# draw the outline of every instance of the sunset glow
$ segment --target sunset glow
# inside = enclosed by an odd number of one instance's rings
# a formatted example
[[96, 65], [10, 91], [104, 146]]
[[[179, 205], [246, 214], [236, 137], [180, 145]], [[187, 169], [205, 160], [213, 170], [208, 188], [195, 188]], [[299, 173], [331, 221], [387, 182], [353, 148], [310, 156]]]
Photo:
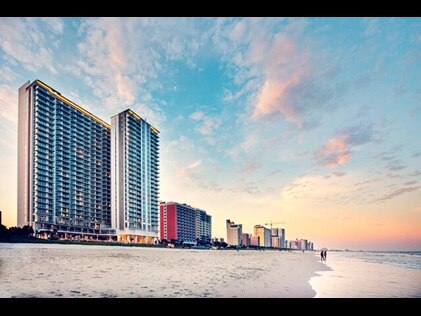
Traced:
[[110, 124], [112, 115], [131, 108], [160, 131], [160, 200], [185, 203], [204, 210], [212, 216], [212, 237], [226, 237], [225, 220], [229, 219], [243, 225], [243, 232], [253, 233], [253, 225], [283, 221], [287, 239], [305, 238], [314, 242], [317, 247], [381, 250], [421, 250], [421, 20], [413, 18], [154, 18], [0, 18], [0, 208], [5, 226], [15, 226], [17, 210], [17, 145], [18, 89], [25, 81], [39, 79], [56, 88], [65, 96]]

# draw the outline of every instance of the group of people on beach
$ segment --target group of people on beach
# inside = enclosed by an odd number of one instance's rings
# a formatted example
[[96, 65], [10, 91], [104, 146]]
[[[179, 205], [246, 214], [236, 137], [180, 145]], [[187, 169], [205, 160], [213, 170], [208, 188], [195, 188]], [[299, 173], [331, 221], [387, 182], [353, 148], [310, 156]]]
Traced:
[[320, 254], [321, 254], [321, 261], [326, 261], [327, 251], [328, 250], [322, 250]]

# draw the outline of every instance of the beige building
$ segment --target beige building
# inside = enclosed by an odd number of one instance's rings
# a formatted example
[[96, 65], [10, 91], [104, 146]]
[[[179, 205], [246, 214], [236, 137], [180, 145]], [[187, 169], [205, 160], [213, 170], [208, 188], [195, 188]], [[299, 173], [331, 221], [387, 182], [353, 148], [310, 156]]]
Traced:
[[232, 220], [232, 222], [228, 219], [226, 220], [227, 236], [227, 244], [231, 246], [241, 246], [242, 244], [242, 224], [235, 224]]
[[261, 225], [255, 225], [254, 228], [254, 236], [258, 236], [260, 238], [259, 242], [259, 246], [262, 247], [271, 247], [271, 230]]
[[271, 239], [271, 247], [276, 248], [280, 248], [280, 238], [277, 236], [272, 236]]

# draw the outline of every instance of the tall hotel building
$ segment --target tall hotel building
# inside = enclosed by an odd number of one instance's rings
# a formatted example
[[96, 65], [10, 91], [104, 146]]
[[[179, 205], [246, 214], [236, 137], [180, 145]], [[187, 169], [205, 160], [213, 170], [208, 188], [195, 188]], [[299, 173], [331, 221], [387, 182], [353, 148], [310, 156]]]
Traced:
[[36, 79], [33, 83], [27, 82], [19, 89], [18, 132], [18, 226], [31, 225], [39, 236], [56, 233], [64, 237], [73, 236], [77, 238], [83, 237], [110, 238], [115, 234], [111, 226], [110, 139], [110, 126], [105, 122], [61, 95], [62, 94]]
[[158, 222], [159, 166], [159, 141], [158, 130], [129, 109], [112, 117], [111, 122], [111, 193], [112, 227], [116, 229], [119, 240], [123, 242], [152, 243], [158, 239]]
[[174, 240], [188, 244], [196, 244], [197, 240], [206, 243], [211, 241], [211, 231], [212, 229], [211, 216], [207, 214], [204, 210], [192, 207], [186, 204], [182, 204], [174, 202], [160, 202], [160, 239], [169, 241]]
[[227, 237], [227, 241], [228, 245], [235, 246], [241, 246], [242, 244], [242, 224], [236, 224], [232, 221], [229, 219], [226, 220]]
[[255, 225], [254, 228], [254, 236], [258, 236], [259, 238], [259, 246], [262, 247], [271, 247], [271, 230], [261, 225]]

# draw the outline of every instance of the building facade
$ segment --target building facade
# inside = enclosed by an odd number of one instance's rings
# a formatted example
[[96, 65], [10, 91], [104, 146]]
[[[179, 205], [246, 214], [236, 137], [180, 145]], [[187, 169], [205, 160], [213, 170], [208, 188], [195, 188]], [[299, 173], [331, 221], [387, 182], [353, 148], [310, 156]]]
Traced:
[[283, 248], [287, 248], [285, 237], [285, 230], [284, 228], [280, 228], [280, 247]]
[[255, 225], [254, 228], [254, 236], [258, 236], [259, 238], [259, 246], [262, 247], [271, 247], [271, 230], [261, 225]]
[[285, 243], [285, 229], [283, 228], [272, 228], [271, 231], [271, 247], [276, 248], [285, 248], [287, 247]]
[[227, 244], [231, 246], [241, 246], [242, 244], [242, 224], [236, 224], [228, 219], [226, 220], [227, 238]]
[[186, 244], [196, 244], [197, 242], [206, 243], [211, 241], [212, 224], [211, 215], [207, 214], [206, 211], [192, 207], [186, 204], [182, 204], [175, 202], [160, 202], [160, 240], [174, 241]]
[[206, 211], [200, 209], [196, 209], [196, 239], [202, 243], [210, 243], [211, 241], [212, 226], [211, 221], [211, 215], [207, 215]]
[[277, 236], [271, 236], [271, 247], [274, 248], [280, 248], [280, 238]]
[[110, 125], [68, 99], [41, 81], [36, 80], [32, 83], [28, 82], [19, 88], [18, 117], [18, 226], [31, 225], [38, 236], [43, 237], [55, 234], [72, 238], [110, 238], [115, 235], [111, 226], [110, 149]]
[[250, 245], [250, 234], [246, 233], [242, 233], [242, 246], [247, 247], [251, 246]]
[[156, 242], [158, 237], [158, 227], [159, 167], [159, 131], [131, 110], [126, 110], [116, 115], [111, 118], [111, 195], [112, 226], [117, 232], [119, 241], [133, 243], [146, 243], [150, 244]]
[[260, 237], [258, 236], [254, 236], [252, 235], [250, 239], [250, 246], [259, 247], [260, 243]]

